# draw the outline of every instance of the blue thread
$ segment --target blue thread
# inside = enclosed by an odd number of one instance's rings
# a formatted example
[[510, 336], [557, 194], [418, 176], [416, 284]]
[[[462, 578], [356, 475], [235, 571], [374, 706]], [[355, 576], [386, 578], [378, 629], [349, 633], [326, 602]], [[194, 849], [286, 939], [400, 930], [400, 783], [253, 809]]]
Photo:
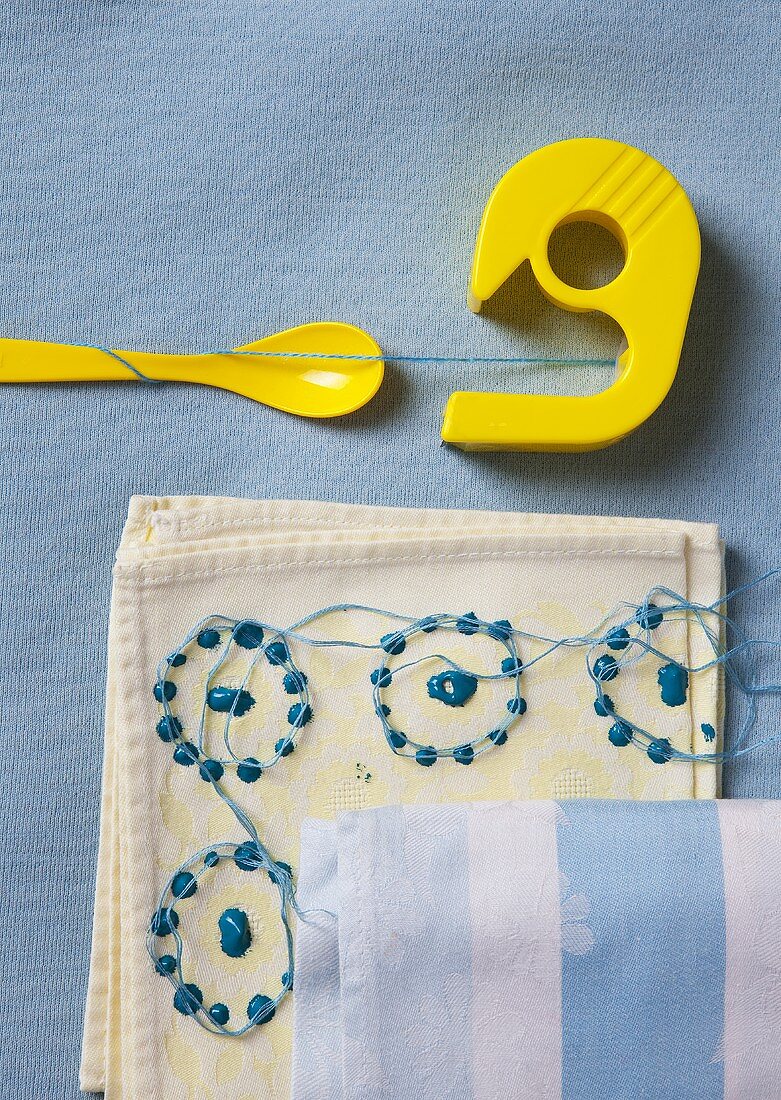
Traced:
[[220, 943], [222, 951], [231, 958], [240, 958], [244, 956], [251, 946], [252, 936], [249, 920], [246, 913], [242, 910], [237, 908], [228, 908], [219, 916], [218, 925], [220, 932]]

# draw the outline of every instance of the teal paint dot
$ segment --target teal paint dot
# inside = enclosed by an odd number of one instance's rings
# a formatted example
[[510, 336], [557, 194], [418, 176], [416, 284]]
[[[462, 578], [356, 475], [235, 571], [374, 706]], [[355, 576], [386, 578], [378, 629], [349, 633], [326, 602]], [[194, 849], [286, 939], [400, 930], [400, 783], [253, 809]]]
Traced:
[[257, 844], [253, 839], [238, 846], [236, 849], [233, 857], [237, 867], [244, 871], [251, 871], [255, 870], [264, 864]]
[[223, 765], [219, 761], [212, 759], [205, 759], [199, 766], [200, 778], [206, 782], [217, 782], [223, 777], [224, 771]]
[[594, 704], [594, 709], [597, 715], [601, 717], [607, 717], [615, 711], [615, 707], [612, 698], [608, 695], [603, 693], [602, 698], [595, 699]]
[[170, 715], [164, 715], [158, 722], [156, 728], [157, 733], [161, 740], [165, 742], [173, 742], [183, 731], [183, 725], [177, 717]]
[[218, 923], [220, 934], [220, 945], [223, 953], [232, 958], [240, 958], [244, 956], [252, 943], [252, 934], [248, 917], [243, 910], [236, 908], [229, 908], [224, 911], [219, 918]]
[[156, 970], [161, 974], [173, 974], [176, 969], [176, 960], [174, 956], [167, 954], [159, 957], [156, 961]]
[[301, 670], [294, 670], [287, 673], [283, 679], [283, 685], [284, 691], [288, 694], [297, 694], [301, 692], [308, 681], [306, 676]]
[[263, 628], [257, 623], [247, 621], [237, 625], [233, 632], [233, 639], [238, 646], [247, 649], [254, 649], [262, 645], [264, 634]]
[[391, 712], [391, 708], [385, 703], [381, 703], [376, 709], [377, 715], [381, 717], [385, 717], [389, 716]]
[[287, 970], [281, 977], [281, 983], [283, 987], [289, 990], [293, 988], [293, 981], [292, 976]]
[[512, 656], [509, 656], [501, 662], [501, 671], [506, 674], [511, 673], [519, 676], [523, 670], [523, 666], [519, 659]]
[[275, 861], [274, 865], [268, 869], [268, 874], [271, 881], [278, 885], [282, 884], [286, 878], [292, 880], [292, 869], [290, 865], [283, 861]]
[[388, 653], [392, 655], [399, 655], [403, 653], [406, 647], [406, 640], [404, 636], [396, 631], [385, 635], [380, 639], [380, 643], [383, 649]]
[[639, 609], [636, 616], [636, 620], [642, 629], [655, 630], [663, 622], [663, 612], [653, 603], [649, 602], [643, 607]]
[[168, 661], [170, 666], [176, 668], [183, 666], [185, 664], [187, 659], [184, 653], [179, 652], [169, 656]]
[[420, 630], [425, 633], [430, 633], [437, 629], [438, 623], [438, 619], [432, 616], [428, 616], [420, 620], [418, 625]]
[[675, 663], [669, 663], [658, 670], [657, 678], [661, 691], [661, 700], [670, 707], [682, 706], [686, 702], [689, 679], [687, 670]]
[[249, 757], [242, 761], [237, 768], [237, 774], [239, 779], [246, 783], [254, 783], [259, 779], [262, 773], [262, 767], [256, 758]]
[[173, 758], [175, 762], [183, 766], [190, 766], [196, 762], [199, 754], [199, 749], [191, 742], [185, 742], [178, 745], [174, 751]]
[[495, 745], [499, 746], [503, 745], [507, 742], [508, 736], [506, 729], [496, 729], [488, 733], [488, 737]]
[[172, 701], [177, 692], [177, 687], [172, 681], [164, 680], [155, 684], [153, 688], [153, 695], [156, 701], [160, 703], [164, 701]]
[[207, 650], [214, 649], [220, 642], [220, 634], [217, 630], [211, 629], [206, 629], [198, 634], [196, 641], [200, 647]]
[[203, 1000], [203, 995], [201, 990], [194, 984], [188, 983], [177, 990], [174, 999], [174, 1008], [184, 1016], [195, 1015], [202, 1004]]
[[207, 705], [213, 711], [220, 713], [232, 713], [236, 717], [240, 717], [247, 713], [255, 704], [255, 699], [249, 692], [243, 689], [238, 689], [221, 686], [217, 686], [209, 691], [207, 697]]
[[700, 728], [706, 742], [710, 743], [714, 741], [716, 737], [716, 732], [713, 726], [708, 723], [703, 723]]
[[390, 730], [388, 736], [393, 747], [399, 749], [405, 747], [408, 741], [406, 736], [402, 731]]
[[527, 703], [523, 697], [516, 697], [507, 701], [507, 708], [512, 714], [519, 715], [525, 714], [527, 707]]
[[219, 1003], [215, 1003], [208, 1012], [215, 1023], [221, 1026], [225, 1026], [229, 1020], [230, 1016], [229, 1010], [226, 1005]]
[[220, 860], [220, 855], [215, 851], [209, 851], [204, 858], [204, 862], [207, 867], [211, 868], [217, 865]]
[[437, 759], [437, 752], [435, 748], [431, 747], [426, 747], [418, 750], [415, 754], [415, 759], [421, 766], [430, 767], [434, 765]]
[[273, 1001], [269, 998], [261, 994], [257, 994], [249, 1001], [247, 1012], [249, 1018], [252, 1023], [259, 1026], [268, 1022], [274, 1017], [276, 1007]]
[[312, 711], [310, 705], [299, 702], [292, 705], [288, 711], [287, 720], [293, 727], [299, 729], [306, 725], [312, 719]]
[[197, 892], [197, 883], [195, 878], [191, 873], [182, 871], [176, 874], [173, 879], [171, 885], [171, 890], [175, 898], [179, 900], [192, 897]]
[[160, 909], [153, 915], [150, 927], [153, 935], [163, 938], [171, 934], [173, 930], [178, 928], [179, 922], [179, 917], [177, 912], [173, 909]]
[[286, 757], [292, 754], [295, 749], [295, 744], [291, 738], [282, 737], [277, 740], [275, 744], [275, 752], [279, 754], [282, 757]]
[[479, 621], [475, 613], [472, 611], [459, 618], [456, 623], [456, 627], [459, 632], [467, 636], [471, 636], [479, 632], [480, 628]]
[[616, 721], [611, 727], [608, 734], [608, 738], [613, 745], [617, 747], [624, 747], [630, 744], [632, 739], [632, 732], [630, 727], [621, 721]]
[[477, 692], [478, 682], [475, 677], [457, 670], [449, 670], [430, 676], [427, 685], [427, 690], [430, 697], [451, 707], [462, 707]]
[[672, 747], [670, 741], [664, 738], [652, 740], [647, 749], [647, 755], [655, 764], [663, 764], [669, 761], [672, 756]]
[[512, 624], [507, 620], [498, 620], [488, 625], [487, 630], [488, 635], [497, 640], [502, 641], [508, 641], [512, 635], [513, 631]]
[[392, 676], [390, 671], [386, 669], [379, 669], [379, 668], [372, 671], [370, 678], [372, 684], [377, 685], [380, 687], [386, 687], [391, 684]]
[[284, 640], [278, 640], [269, 644], [266, 650], [266, 657], [270, 665], [274, 666], [278, 666], [289, 660], [290, 656], [288, 648]]
[[605, 654], [596, 660], [593, 667], [593, 672], [596, 679], [601, 683], [608, 682], [616, 678], [620, 670], [616, 661], [610, 654]]
[[612, 629], [606, 636], [605, 639], [607, 646], [615, 651], [621, 651], [627, 648], [630, 643], [630, 636], [628, 630], [622, 627]]
[[470, 745], [465, 745], [456, 749], [453, 755], [455, 760], [462, 765], [470, 765], [474, 758], [474, 748]]

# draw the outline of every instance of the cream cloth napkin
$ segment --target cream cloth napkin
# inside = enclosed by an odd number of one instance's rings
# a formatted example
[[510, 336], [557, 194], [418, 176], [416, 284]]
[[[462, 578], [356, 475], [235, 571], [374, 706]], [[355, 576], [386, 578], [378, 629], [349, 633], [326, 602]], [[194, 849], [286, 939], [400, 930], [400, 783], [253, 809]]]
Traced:
[[[159, 660], [176, 649], [195, 624], [210, 614], [259, 619], [283, 628], [321, 607], [343, 603], [365, 604], [416, 617], [444, 611], [508, 620], [533, 632], [562, 636], [589, 629], [623, 600], [639, 602], [652, 587], [663, 585], [696, 602], [715, 602], [722, 589], [722, 550], [715, 527], [662, 521], [394, 509], [305, 502], [260, 502], [198, 498], [134, 498], [118, 553], [111, 615], [103, 796], [93, 944], [81, 1073], [81, 1086], [117, 1098], [240, 1100], [260, 1094], [288, 1100], [293, 996], [282, 1002], [273, 1021], [237, 1040], [209, 1034], [173, 1007], [171, 985], [155, 971], [145, 949], [147, 927], [169, 875], [207, 843], [245, 840], [235, 819], [193, 768], [180, 767], [155, 732], [160, 710], [151, 693]], [[334, 818], [340, 811], [390, 804], [584, 796], [642, 799], [708, 798], [717, 794], [717, 770], [710, 764], [655, 764], [633, 747], [617, 749], [607, 741], [607, 723], [596, 716], [582, 651], [564, 651], [524, 673], [523, 690], [529, 708], [506, 743], [464, 767], [448, 759], [429, 769], [390, 754], [374, 713], [369, 675], [377, 662], [376, 652], [290, 646], [309, 679], [315, 715], [298, 747], [249, 787], [226, 770], [224, 785], [251, 817], [274, 858], [297, 867], [300, 826], [305, 817]], [[273, 888], [229, 869], [181, 907], [185, 976], [202, 990], [205, 1004], [229, 1003], [232, 1024], [246, 1022], [248, 998], [278, 984], [286, 963]], [[630, 684], [637, 707], [653, 707], [655, 728], [678, 748], [710, 751], [700, 726], [720, 727], [720, 679], [715, 671], [692, 679], [685, 706], [660, 708], [656, 667], [640, 667]], [[485, 683], [464, 712], [431, 701], [414, 678], [393, 697], [394, 715], [410, 713], [410, 729], [437, 722], [443, 743], [454, 743], [469, 713], [470, 737], [491, 727], [498, 699]], [[262, 759], [272, 754], [290, 702], [267, 665], [253, 689], [258, 704], [241, 722], [246, 754]], [[228, 958], [221, 950], [217, 918], [230, 905], [243, 905], [253, 924], [253, 946], [244, 958]], [[176, 672], [178, 713], [189, 729], [202, 703], [209, 657], [199, 665], [196, 654]], [[323, 636], [378, 640], [377, 617], [332, 615], [312, 627]], [[709, 655], [705, 641], [678, 623], [666, 635], [666, 651], [689, 666]], [[496, 667], [492, 640], [451, 636], [457, 658]]]

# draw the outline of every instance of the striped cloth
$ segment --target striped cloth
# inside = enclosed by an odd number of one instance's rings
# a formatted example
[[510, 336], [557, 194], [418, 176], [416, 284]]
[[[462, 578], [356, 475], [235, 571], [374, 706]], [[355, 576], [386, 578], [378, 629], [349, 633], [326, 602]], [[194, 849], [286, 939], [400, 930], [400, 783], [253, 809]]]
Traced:
[[643, 803], [578, 800], [379, 808], [343, 815], [336, 823], [308, 821], [302, 832], [300, 901], [312, 910], [298, 928], [293, 1100], [445, 1100], [636, 1100], [776, 1100], [781, 1094], [781, 802], [741, 801]]

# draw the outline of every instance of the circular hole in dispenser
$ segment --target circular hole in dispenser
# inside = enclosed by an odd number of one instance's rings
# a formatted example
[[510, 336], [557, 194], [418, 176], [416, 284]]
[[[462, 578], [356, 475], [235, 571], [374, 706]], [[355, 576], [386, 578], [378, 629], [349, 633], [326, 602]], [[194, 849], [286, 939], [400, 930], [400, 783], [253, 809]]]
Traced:
[[561, 281], [576, 289], [591, 290], [604, 286], [611, 282], [620, 274], [625, 262], [624, 250], [616, 233], [603, 223], [591, 220], [587, 214], [561, 223], [551, 234], [548, 244], [548, 257], [552, 270]]

